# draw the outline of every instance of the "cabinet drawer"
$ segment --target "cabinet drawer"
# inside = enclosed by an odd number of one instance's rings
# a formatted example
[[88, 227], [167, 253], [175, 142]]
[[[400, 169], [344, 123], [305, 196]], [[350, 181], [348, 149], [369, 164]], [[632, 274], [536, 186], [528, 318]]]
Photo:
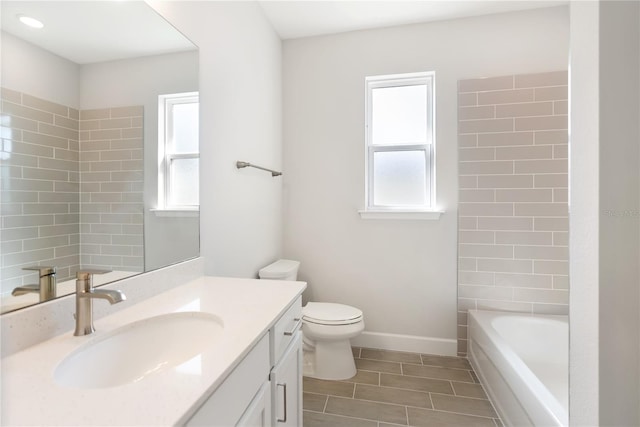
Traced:
[[266, 379], [270, 369], [269, 360], [269, 340], [266, 334], [224, 381], [204, 403], [186, 424], [187, 427], [198, 426], [208, 427], [215, 426], [235, 426]]
[[274, 366], [282, 356], [295, 334], [302, 327], [302, 310], [301, 297], [298, 297], [295, 301], [286, 311], [283, 315], [270, 330], [271, 349], [270, 350], [270, 360], [271, 366]]

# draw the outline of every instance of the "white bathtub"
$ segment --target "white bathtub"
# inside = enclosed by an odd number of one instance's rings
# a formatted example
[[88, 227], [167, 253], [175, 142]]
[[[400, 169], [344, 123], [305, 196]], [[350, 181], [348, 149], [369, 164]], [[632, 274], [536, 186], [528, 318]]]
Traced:
[[469, 346], [468, 357], [504, 423], [508, 426], [568, 426], [568, 316], [551, 316], [471, 310], [469, 314]]

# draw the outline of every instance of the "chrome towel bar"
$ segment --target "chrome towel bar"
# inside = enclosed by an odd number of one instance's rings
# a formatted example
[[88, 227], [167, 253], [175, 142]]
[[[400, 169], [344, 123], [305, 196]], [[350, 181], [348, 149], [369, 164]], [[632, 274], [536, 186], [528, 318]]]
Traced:
[[274, 177], [282, 175], [282, 172], [275, 171], [270, 169], [255, 165], [248, 162], [241, 161], [237, 161], [235, 166], [239, 169], [241, 168], [250, 167], [266, 171], [271, 173], [272, 177]]

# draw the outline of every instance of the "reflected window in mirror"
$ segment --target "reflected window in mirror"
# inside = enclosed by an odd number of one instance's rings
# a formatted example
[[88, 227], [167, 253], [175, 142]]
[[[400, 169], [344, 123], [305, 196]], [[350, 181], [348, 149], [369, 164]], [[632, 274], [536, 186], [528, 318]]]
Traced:
[[158, 197], [159, 209], [172, 210], [199, 210], [199, 145], [198, 141], [199, 115], [199, 97], [197, 91], [189, 93], [168, 94], [159, 96], [159, 142], [158, 146], [159, 158], [159, 192]]

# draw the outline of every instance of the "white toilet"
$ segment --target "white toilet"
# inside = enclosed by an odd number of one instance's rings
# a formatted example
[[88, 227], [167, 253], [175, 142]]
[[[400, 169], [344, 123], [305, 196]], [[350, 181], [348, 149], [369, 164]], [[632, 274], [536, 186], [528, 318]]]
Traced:
[[[362, 311], [354, 307], [341, 304], [317, 302], [309, 302], [302, 310], [304, 364], [303, 375], [309, 377], [332, 380], [341, 380], [353, 377], [356, 373], [356, 369], [350, 343], [350, 338], [357, 336], [364, 330], [364, 323]], [[275, 262], [261, 269], [258, 274], [261, 279], [284, 280], [296, 280], [300, 262], [282, 259]]]

